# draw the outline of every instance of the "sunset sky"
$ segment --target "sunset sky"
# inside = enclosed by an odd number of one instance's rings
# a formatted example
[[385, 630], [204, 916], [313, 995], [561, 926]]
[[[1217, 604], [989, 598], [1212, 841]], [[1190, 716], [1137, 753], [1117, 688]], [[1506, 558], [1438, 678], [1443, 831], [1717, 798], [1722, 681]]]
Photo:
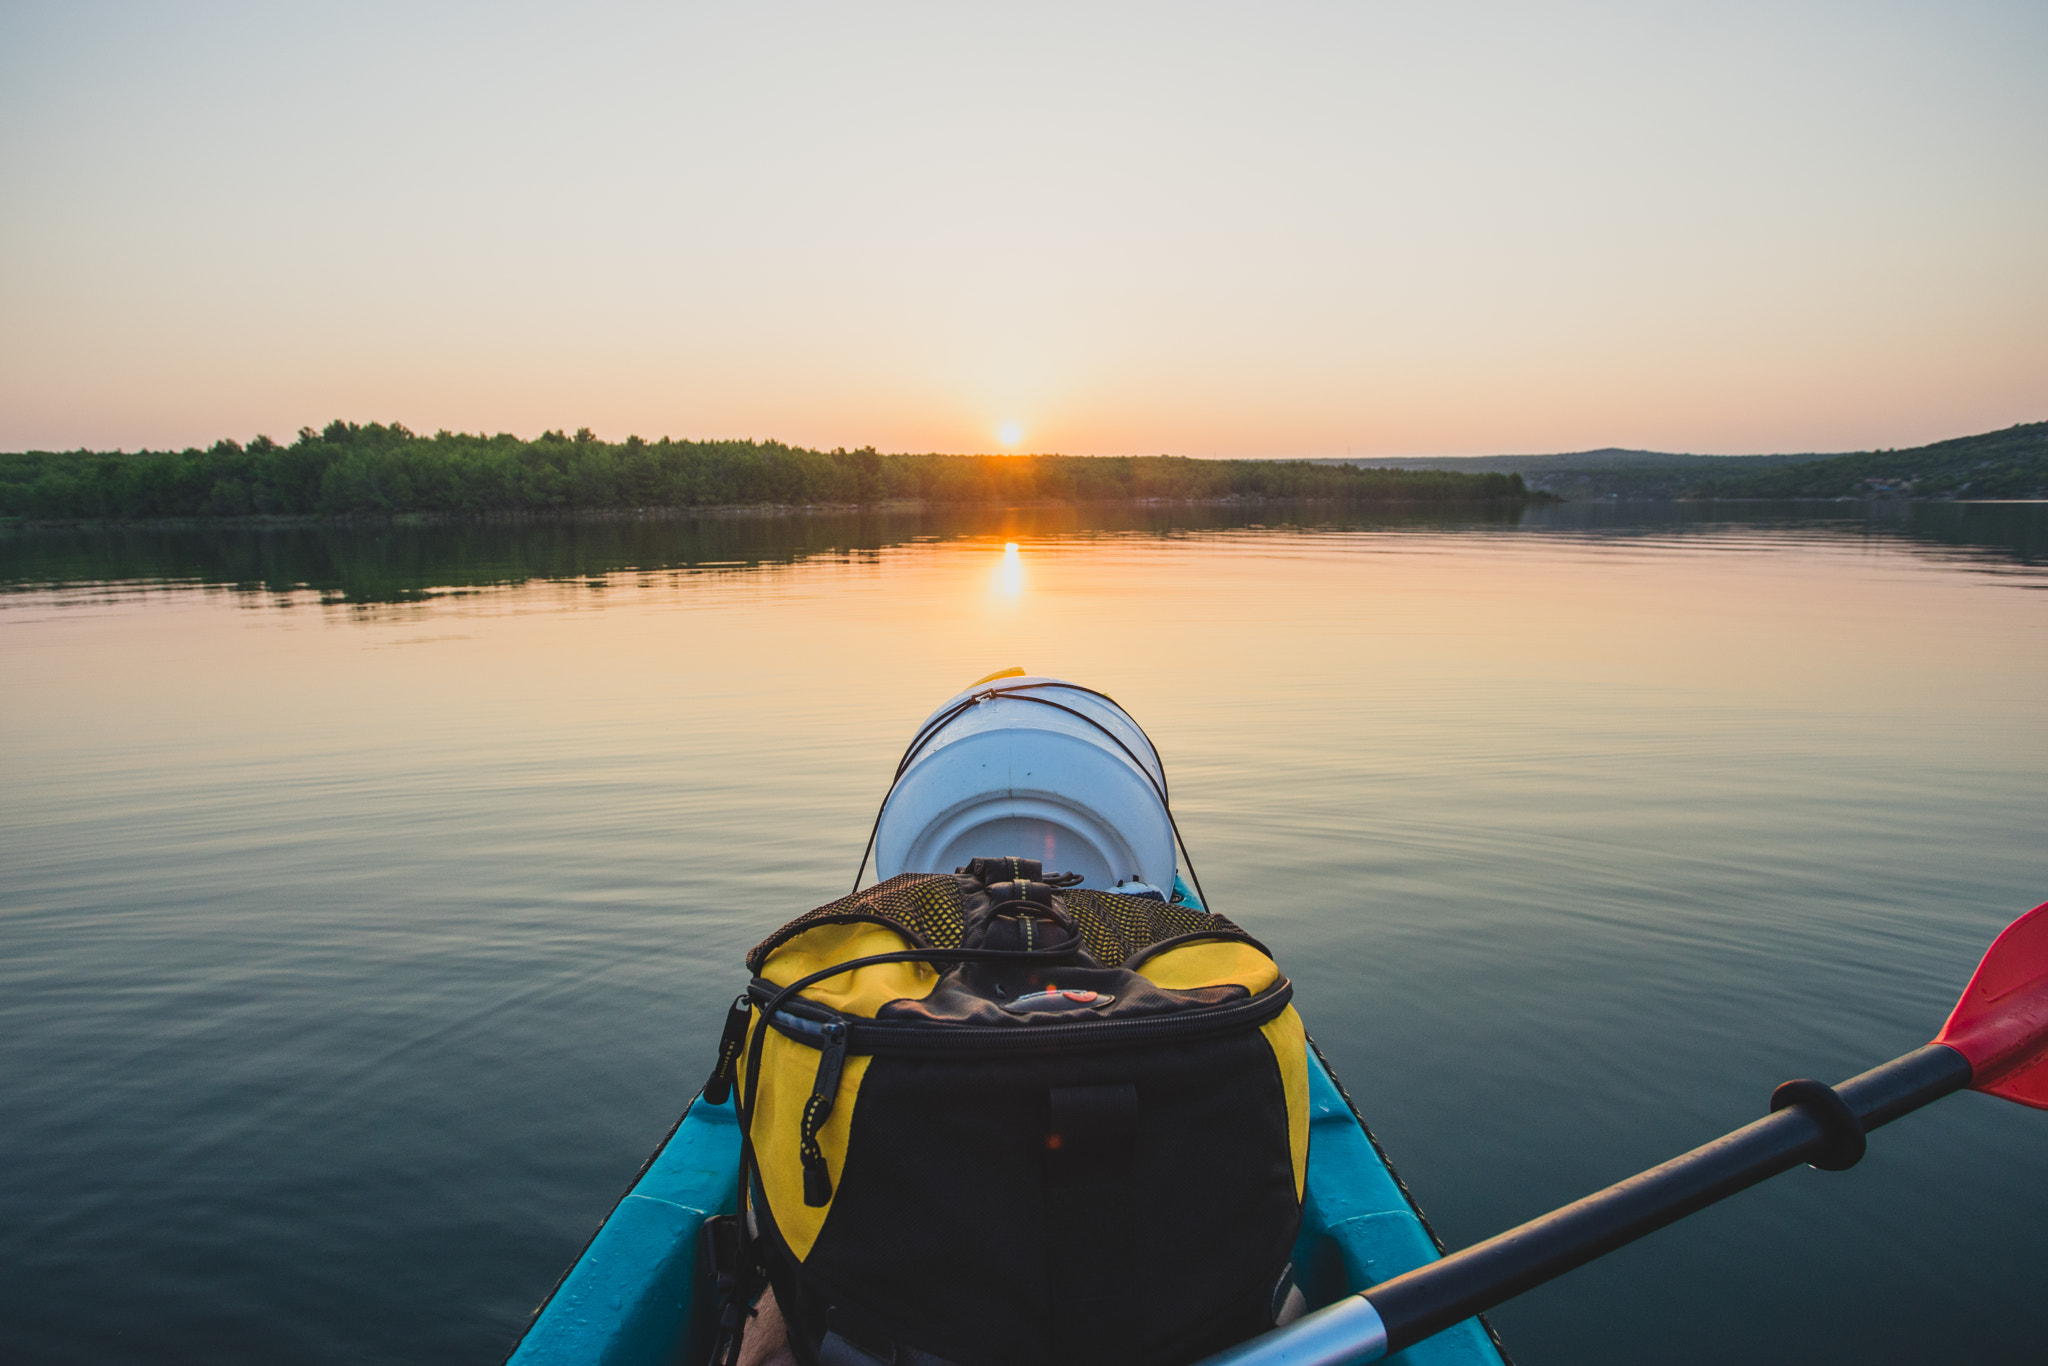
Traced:
[[899, 450], [1343, 456], [1571, 450], [1607, 445], [1734, 453], [1902, 446], [2048, 416], [2048, 4], [2008, 2], [1409, 4], [47, 4], [8, 0], [0, 10], [0, 449], [185, 445], [346, 419], [525, 434], [588, 425], [604, 436], [743, 436]]

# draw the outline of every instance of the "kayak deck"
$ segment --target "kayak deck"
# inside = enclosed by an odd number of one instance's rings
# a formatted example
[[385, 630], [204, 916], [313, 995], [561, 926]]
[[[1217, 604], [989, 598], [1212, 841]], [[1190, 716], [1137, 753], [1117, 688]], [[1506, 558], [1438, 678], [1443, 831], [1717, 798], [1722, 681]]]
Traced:
[[[738, 1129], [732, 1102], [710, 1105], [699, 1095], [553, 1291], [508, 1358], [507, 1366], [696, 1366], [708, 1356], [716, 1295], [700, 1259], [699, 1228], [707, 1218], [734, 1210], [739, 1154]], [[1316, 1049], [1309, 1056], [1311, 1134], [1301, 1233], [1294, 1252], [1298, 1283], [1314, 1308], [1438, 1258], [1440, 1249]], [[1408, 1366], [1503, 1366], [1504, 1356], [1476, 1317], [1387, 1359]]]

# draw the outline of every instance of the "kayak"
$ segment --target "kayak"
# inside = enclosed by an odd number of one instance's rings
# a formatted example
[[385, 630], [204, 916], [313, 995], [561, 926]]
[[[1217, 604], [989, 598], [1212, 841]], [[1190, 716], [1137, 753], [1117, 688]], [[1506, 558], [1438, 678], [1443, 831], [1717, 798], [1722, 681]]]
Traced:
[[[880, 879], [913, 868], [950, 868], [970, 857], [1008, 851], [1074, 870], [1093, 885], [1207, 909], [1191, 867], [1183, 878], [1162, 766], [1145, 733], [1113, 701], [1086, 688], [1014, 669], [980, 680], [932, 714], [905, 753], [868, 843]], [[741, 1153], [733, 1099], [714, 1105], [701, 1094], [691, 1102], [540, 1307], [507, 1358], [507, 1366], [697, 1366], [709, 1358], [718, 1300], [700, 1237], [705, 1221], [734, 1211]], [[1301, 1228], [1294, 1254], [1297, 1284], [1313, 1309], [1439, 1259], [1444, 1249], [1312, 1039], [1308, 1057], [1310, 1134]], [[1475, 1317], [1386, 1359], [1414, 1366], [1504, 1366], [1506, 1357], [1487, 1323]]]

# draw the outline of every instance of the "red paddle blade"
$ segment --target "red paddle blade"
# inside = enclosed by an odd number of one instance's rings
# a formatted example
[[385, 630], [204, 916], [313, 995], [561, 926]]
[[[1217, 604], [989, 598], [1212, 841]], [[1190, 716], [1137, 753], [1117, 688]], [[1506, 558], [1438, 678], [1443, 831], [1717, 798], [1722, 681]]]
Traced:
[[1973, 1065], [1972, 1088], [2036, 1108], [2048, 1109], [2048, 903], [2021, 916], [2001, 933], [1987, 952], [1944, 1027], [1934, 1041], [1960, 1051]]

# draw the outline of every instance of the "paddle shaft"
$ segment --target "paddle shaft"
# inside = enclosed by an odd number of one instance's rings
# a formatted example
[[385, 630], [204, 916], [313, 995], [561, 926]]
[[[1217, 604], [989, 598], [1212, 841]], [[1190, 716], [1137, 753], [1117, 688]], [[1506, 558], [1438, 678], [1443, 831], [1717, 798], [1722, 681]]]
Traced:
[[[1850, 1140], [1860, 1156], [1860, 1137], [1844, 1134], [1846, 1116], [1822, 1104], [1792, 1104], [1697, 1149], [1530, 1222], [1370, 1288], [1274, 1332], [1208, 1359], [1201, 1366], [1350, 1366], [1400, 1350], [1735, 1193], [1808, 1161], [1827, 1158]], [[1842, 1083], [1833, 1092], [1866, 1132], [1971, 1084], [1972, 1067], [1961, 1053], [1943, 1044], [1930, 1044]]]
[[[1807, 1106], [1789, 1106], [1659, 1166], [1451, 1256], [1375, 1286], [1367, 1295], [1387, 1327], [1391, 1353], [1740, 1191], [1810, 1160], [1825, 1150], [1835, 1135], [1824, 1120]], [[1866, 1132], [1969, 1085], [1970, 1063], [1951, 1048], [1930, 1044], [1834, 1088]]]

